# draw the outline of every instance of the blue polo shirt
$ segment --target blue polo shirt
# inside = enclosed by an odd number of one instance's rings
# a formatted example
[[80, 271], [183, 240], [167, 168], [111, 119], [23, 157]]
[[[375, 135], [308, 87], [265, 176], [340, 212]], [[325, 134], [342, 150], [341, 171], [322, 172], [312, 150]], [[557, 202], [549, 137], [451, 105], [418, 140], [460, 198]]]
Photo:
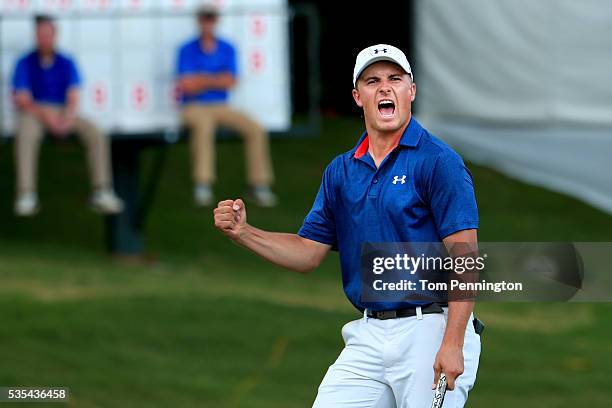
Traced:
[[64, 105], [66, 102], [67, 93], [70, 88], [79, 86], [81, 81], [79, 75], [76, 65], [72, 59], [66, 55], [56, 52], [53, 63], [49, 66], [42, 66], [37, 51], [32, 51], [19, 59], [14, 72], [12, 84], [15, 92], [24, 91], [29, 91], [32, 97], [35, 102], [60, 105]]
[[[194, 74], [217, 74], [225, 72], [231, 73], [235, 78], [238, 74], [235, 48], [228, 42], [218, 38], [216, 48], [213, 52], [209, 53], [203, 50], [200, 43], [200, 39], [197, 38], [186, 43], [180, 48], [177, 63], [177, 75], [179, 76]], [[225, 89], [208, 89], [198, 94], [190, 95], [184, 95], [182, 98], [182, 103], [200, 103], [204, 104], [221, 103], [227, 102], [229, 92]]]
[[478, 228], [478, 213], [471, 174], [458, 154], [443, 142], [432, 135], [412, 118], [397, 146], [383, 161], [378, 169], [368, 151], [369, 143], [367, 134], [363, 135], [355, 148], [335, 158], [325, 170], [320, 188], [312, 208], [298, 233], [302, 237], [329, 245], [339, 251], [344, 291], [351, 303], [362, 312], [366, 307], [376, 311], [398, 309], [416, 305], [403, 302], [362, 302], [360, 298], [361, 288], [361, 247], [364, 242], [378, 243], [387, 242], [439, 242], [444, 238], [458, 231]]

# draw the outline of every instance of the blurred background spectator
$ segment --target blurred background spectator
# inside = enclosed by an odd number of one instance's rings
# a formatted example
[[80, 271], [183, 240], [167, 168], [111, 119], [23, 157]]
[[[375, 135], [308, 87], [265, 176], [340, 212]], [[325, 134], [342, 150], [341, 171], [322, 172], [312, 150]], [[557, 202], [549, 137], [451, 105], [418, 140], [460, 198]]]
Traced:
[[13, 84], [15, 103], [19, 111], [15, 140], [15, 159], [17, 179], [17, 195], [14, 210], [17, 216], [32, 216], [38, 212], [37, 178], [38, 156], [40, 145], [46, 132], [56, 139], [64, 139], [74, 132], [78, 135], [86, 149], [93, 192], [90, 199], [90, 204], [95, 211], [105, 214], [114, 214], [122, 211], [123, 204], [113, 191], [110, 166], [109, 145], [107, 138], [91, 122], [78, 115], [80, 78], [74, 60], [56, 50], [56, 25], [50, 16], [40, 15], [35, 18], [36, 49], [28, 53], [19, 60], [14, 71]]
[[[180, 90], [183, 94], [181, 112], [183, 123], [190, 129], [190, 138], [194, 188], [194, 200], [197, 206], [211, 206], [215, 200], [212, 186], [216, 178], [215, 169], [215, 131], [219, 125], [237, 131], [244, 140], [245, 148], [247, 177], [249, 185], [249, 198], [256, 204], [266, 207], [276, 206], [277, 198], [270, 188], [273, 178], [268, 136], [263, 127], [245, 114], [234, 109], [228, 105], [228, 93], [235, 84], [238, 76], [236, 51], [233, 45], [215, 34], [215, 29], [219, 15], [217, 7], [211, 3], [203, 3], [196, 12], [200, 32], [198, 37], [184, 44], [179, 51], [177, 70]], [[233, 163], [223, 163], [225, 167]]]

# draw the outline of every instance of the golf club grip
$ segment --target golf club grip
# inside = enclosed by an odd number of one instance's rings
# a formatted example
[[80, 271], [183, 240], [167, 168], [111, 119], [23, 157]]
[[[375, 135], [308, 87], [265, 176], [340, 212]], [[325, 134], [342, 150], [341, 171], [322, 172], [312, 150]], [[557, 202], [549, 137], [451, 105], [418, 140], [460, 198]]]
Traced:
[[447, 382], [446, 377], [443, 372], [440, 376], [438, 383], [436, 387], [434, 396], [432, 404], [432, 408], [442, 408], [445, 394], [447, 387]]

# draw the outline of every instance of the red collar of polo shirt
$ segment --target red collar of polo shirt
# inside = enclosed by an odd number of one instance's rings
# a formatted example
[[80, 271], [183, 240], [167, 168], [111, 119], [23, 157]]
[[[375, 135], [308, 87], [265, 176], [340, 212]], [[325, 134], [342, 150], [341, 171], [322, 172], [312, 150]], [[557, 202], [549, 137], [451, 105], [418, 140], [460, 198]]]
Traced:
[[[363, 157], [368, 151], [369, 147], [369, 135], [366, 134], [365, 138], [364, 138], [357, 149], [354, 154], [354, 158], [359, 159]], [[402, 136], [400, 136], [391, 150], [392, 151], [398, 146], [402, 138]]]

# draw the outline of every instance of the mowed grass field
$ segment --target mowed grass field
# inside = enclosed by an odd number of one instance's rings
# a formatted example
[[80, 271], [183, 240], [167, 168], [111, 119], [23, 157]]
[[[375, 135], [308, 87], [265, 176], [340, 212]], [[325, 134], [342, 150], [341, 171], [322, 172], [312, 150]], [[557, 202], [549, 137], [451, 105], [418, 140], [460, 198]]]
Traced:
[[[37, 218], [22, 221], [11, 216], [13, 181], [11, 145], [0, 145], [0, 386], [69, 386], [72, 392], [71, 407], [309, 407], [325, 371], [343, 347], [339, 329], [348, 321], [359, 317], [342, 295], [337, 255], [332, 253], [318, 270], [307, 276], [279, 270], [229, 242], [213, 229], [211, 211], [195, 209], [192, 204], [187, 145], [172, 146], [146, 230], [147, 249], [159, 259], [153, 267], [117, 265], [104, 252], [103, 221], [85, 207], [88, 190], [84, 159], [78, 146], [46, 144], [42, 151], [40, 192], [44, 209]], [[467, 405], [474, 407], [553, 407], [612, 406], [612, 393], [608, 373], [612, 363], [612, 305], [605, 304], [505, 304], [483, 303], [477, 306], [478, 315], [487, 323], [478, 381]], [[486, 168], [470, 165], [475, 179], [481, 215], [480, 239], [488, 241], [612, 241], [612, 217], [564, 196], [516, 182]], [[325, 165], [337, 154], [352, 147], [361, 130], [359, 120], [335, 119], [325, 121], [322, 136], [313, 139], [275, 140], [272, 145], [281, 205], [276, 209], [247, 208], [250, 223], [267, 229], [296, 232], [313, 199]], [[219, 198], [241, 196], [244, 190], [242, 145], [234, 140], [219, 143]], [[142, 161], [145, 168], [151, 164], [153, 150]]]

